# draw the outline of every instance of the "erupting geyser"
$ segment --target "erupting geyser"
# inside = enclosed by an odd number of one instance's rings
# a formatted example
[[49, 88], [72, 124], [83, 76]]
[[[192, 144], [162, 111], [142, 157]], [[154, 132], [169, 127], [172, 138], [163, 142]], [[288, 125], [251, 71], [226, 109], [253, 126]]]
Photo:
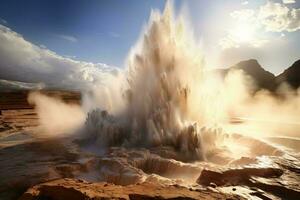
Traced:
[[201, 130], [199, 127], [208, 123], [205, 111], [201, 106], [205, 99], [201, 90], [204, 75], [203, 64], [203, 59], [191, 36], [187, 36], [182, 21], [173, 19], [171, 6], [168, 4], [163, 14], [153, 11], [150, 20], [149, 27], [138, 46], [129, 57], [126, 81], [122, 84], [125, 88], [119, 91], [123, 93], [122, 100], [125, 106], [113, 117], [104, 107], [90, 112], [86, 121], [86, 127], [90, 138], [97, 141], [97, 143], [103, 146], [116, 146], [135, 147], [142, 146], [146, 147], [161, 146], [170, 146], [188, 158], [194, 160], [203, 160], [205, 157], [204, 149]]
[[[206, 69], [202, 52], [189, 29], [180, 16], [174, 18], [172, 7], [168, 0], [164, 13], [152, 11], [149, 22], [135, 47], [130, 51], [125, 69], [92, 64], [62, 57], [45, 48], [41, 48], [28, 42], [20, 35], [3, 26], [0, 48], [0, 53], [14, 61], [13, 49], [20, 43], [20, 51], [16, 51], [16, 56], [27, 57], [48, 70], [39, 70], [47, 82], [46, 73], [52, 71], [50, 65], [62, 62], [62, 71], [71, 78], [62, 81], [62, 85], [69, 86], [78, 76], [82, 94], [75, 91], [53, 91], [51, 85], [40, 91], [18, 91], [0, 92], [0, 140], [0, 199], [17, 199], [25, 189], [38, 183], [19, 199], [191, 199], [300, 199], [300, 142], [299, 138], [300, 120], [300, 89], [295, 90], [277, 82], [277, 77], [263, 69], [256, 60], [243, 61], [227, 69]], [[23, 59], [14, 66], [21, 68], [28, 65], [28, 59]], [[282, 74], [295, 74], [294, 69], [299, 67], [299, 62]], [[53, 78], [49, 77], [50, 84], [61, 76], [53, 77], [57, 72], [51, 72]], [[204, 43], [211, 45], [207, 52], [214, 46], [211, 40]], [[35, 106], [28, 105], [25, 99], [26, 95], [29, 103]], [[8, 69], [8, 74], [14, 72]], [[133, 8], [140, 9], [139, 5]], [[295, 81], [300, 83], [298, 77]]]

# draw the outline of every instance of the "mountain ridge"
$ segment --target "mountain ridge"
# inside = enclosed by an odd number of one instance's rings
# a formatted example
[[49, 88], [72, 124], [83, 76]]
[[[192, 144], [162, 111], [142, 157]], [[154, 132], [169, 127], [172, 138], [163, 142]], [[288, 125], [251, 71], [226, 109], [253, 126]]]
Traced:
[[300, 85], [300, 60], [298, 60], [291, 65], [291, 66], [287, 68], [280, 74], [276, 76], [272, 73], [264, 69], [259, 63], [256, 59], [248, 59], [250, 60], [245, 60], [241, 61], [231, 67], [218, 69], [215, 71], [220, 74], [223, 78], [226, 76], [229, 71], [234, 70], [242, 70], [245, 74], [250, 76], [253, 79], [257, 86], [257, 90], [262, 89], [266, 89], [270, 91], [275, 92], [278, 87], [283, 83], [286, 83], [290, 85], [293, 89], [297, 89]]
[[280, 74], [276, 77], [276, 82], [279, 83], [287, 82], [292, 88], [297, 89], [300, 85], [300, 59], [299, 59], [291, 65], [291, 66], [286, 69]]

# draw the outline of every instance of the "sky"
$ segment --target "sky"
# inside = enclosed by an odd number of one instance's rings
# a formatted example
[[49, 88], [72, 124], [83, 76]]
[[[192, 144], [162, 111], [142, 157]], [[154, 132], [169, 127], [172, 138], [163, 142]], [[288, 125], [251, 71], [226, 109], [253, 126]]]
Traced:
[[[100, 80], [102, 75], [107, 73], [116, 74], [118, 70], [125, 68], [126, 64], [126, 58], [130, 49], [134, 46], [149, 18], [152, 9], [163, 10], [166, 0], [160, 0], [75, 0], [28, 0], [24, 1], [14, 0], [0, 0], [0, 78], [31, 82], [42, 82], [47, 79], [53, 78], [53, 84], [59, 81], [63, 84], [72, 85], [78, 79], [91, 82]], [[228, 67], [240, 61], [252, 58], [257, 59], [262, 66], [273, 73], [278, 74], [300, 58], [300, 0], [216, 0], [211, 1], [201, 0], [196, 1], [182, 0], [174, 0], [175, 15], [183, 14], [187, 20], [190, 28], [203, 51], [207, 66], [212, 67]]]

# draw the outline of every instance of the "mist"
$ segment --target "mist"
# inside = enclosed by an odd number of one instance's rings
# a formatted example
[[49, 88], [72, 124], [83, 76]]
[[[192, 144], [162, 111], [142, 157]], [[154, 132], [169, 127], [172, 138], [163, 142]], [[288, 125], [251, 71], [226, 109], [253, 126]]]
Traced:
[[[253, 93], [246, 90], [240, 92], [239, 94], [243, 95], [243, 94], [248, 96], [243, 99], [239, 99], [236, 103], [237, 107], [233, 109], [233, 113], [230, 117], [235, 117], [245, 121], [246, 127], [243, 128], [245, 132], [250, 131], [250, 135], [263, 137], [272, 136], [282, 136], [299, 137], [299, 118], [300, 112], [299, 108], [300, 104], [299, 94], [299, 90], [295, 90], [291, 88], [288, 84], [284, 83], [279, 87], [275, 93], [265, 90], [259, 90], [253, 96]], [[251, 85], [254, 87], [256, 85]]]
[[74, 133], [78, 129], [83, 126], [85, 118], [85, 114], [82, 108], [78, 105], [74, 104], [70, 104], [64, 103], [61, 99], [48, 96], [39, 92], [31, 92], [28, 97], [28, 102], [36, 107], [35, 108], [38, 115], [39, 121], [39, 125], [38, 129], [40, 130], [39, 134], [47, 136], [62, 136]]

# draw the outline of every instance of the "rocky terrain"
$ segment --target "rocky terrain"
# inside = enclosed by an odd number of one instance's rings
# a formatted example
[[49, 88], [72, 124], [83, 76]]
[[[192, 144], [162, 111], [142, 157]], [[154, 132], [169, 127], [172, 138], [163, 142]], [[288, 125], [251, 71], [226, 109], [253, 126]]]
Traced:
[[[28, 131], [32, 131], [34, 127], [38, 126], [38, 119], [35, 111], [33, 105], [30, 105], [27, 100], [27, 97], [30, 91], [28, 90], [8, 90], [0, 92], [0, 134], [1, 138], [11, 136], [11, 134], [18, 132]], [[47, 91], [42, 91], [42, 93], [52, 97], [58, 98], [62, 100], [67, 103], [71, 103], [80, 104], [80, 93], [76, 92], [60, 91], [53, 91], [49, 90]], [[0, 146], [7, 144], [2, 142], [1, 142]]]
[[[37, 139], [36, 134], [37, 136], [36, 128], [39, 124], [37, 114], [32, 106], [27, 101], [27, 96], [30, 91], [26, 90], [13, 90], [9, 89], [0, 92], [0, 169], [0, 199], [15, 199], [30, 186], [46, 180], [51, 170], [51, 165], [56, 168], [58, 164], [52, 161], [56, 159], [60, 162], [70, 162], [75, 156], [64, 148], [60, 149], [60, 147], [64, 147], [55, 139], [49, 140]], [[75, 92], [59, 91], [42, 91], [42, 93], [60, 98], [67, 102], [76, 103], [78, 104], [80, 100], [80, 94]], [[42, 160], [39, 160], [40, 156], [44, 156]]]
[[[169, 158], [168, 149], [156, 150], [113, 148], [103, 155], [84, 154], [78, 150], [71, 153], [66, 143], [60, 147], [52, 144], [43, 154], [51, 173], [39, 169], [38, 177], [27, 174], [27, 178], [36, 182], [42, 182], [53, 179], [57, 180], [39, 184], [27, 190], [19, 199], [117, 199], [299, 199], [300, 193], [298, 184], [300, 179], [299, 162], [299, 157], [293, 154], [289, 155], [273, 147], [257, 141], [252, 141], [253, 148], [260, 149], [251, 151], [258, 156], [244, 157], [230, 161], [226, 165], [213, 162], [184, 163]], [[67, 150], [55, 152], [53, 148], [59, 148]], [[56, 155], [54, 160], [49, 157], [48, 153]], [[57, 179], [57, 178], [69, 177], [74, 179]], [[36, 169], [34, 165], [30, 165], [30, 169]], [[31, 185], [36, 184], [32, 181]]]
[[[237, 195], [227, 194], [211, 189], [199, 188], [199, 186], [193, 188], [189, 188], [178, 185], [176, 181], [165, 180], [161, 177], [154, 175], [149, 176], [145, 182], [144, 178], [147, 173], [167, 174], [168, 168], [169, 165], [173, 170], [182, 171], [198, 176], [200, 168], [196, 167], [181, 166], [179, 162], [171, 162], [156, 155], [144, 150], [136, 151], [126, 151], [123, 149], [111, 149], [111, 152], [99, 157], [92, 153], [80, 148], [77, 141], [72, 138], [51, 138], [39, 137], [35, 129], [38, 124], [38, 117], [33, 107], [27, 101], [27, 96], [30, 91], [6, 91], [1, 93], [0, 104], [1, 109], [0, 156], [0, 199], [47, 199], [167, 199], [224, 199], [228, 198], [235, 199], [239, 199]], [[62, 99], [68, 103], [79, 103], [80, 97], [79, 93], [60, 91], [40, 91], [50, 96]], [[80, 178], [80, 180], [74, 179], [63, 179], [52, 181], [53, 180], [66, 177], [73, 178]], [[130, 160], [125, 160], [124, 154], [133, 158]], [[48, 183], [36, 185], [46, 181], [51, 181]], [[93, 182], [81, 181], [83, 179], [88, 180]], [[26, 192], [29, 187], [35, 186]], [[106, 181], [111, 183], [100, 182], [98, 181]], [[110, 172], [105, 169], [109, 168]]]
[[[251, 199], [278, 199], [282, 198], [291, 199], [300, 199], [300, 192], [298, 184], [300, 180], [298, 147], [300, 143], [295, 140], [289, 151], [276, 147], [265, 142], [238, 135], [225, 136], [219, 137], [217, 132], [216, 138], [248, 148], [244, 154], [234, 155], [229, 147], [223, 147], [217, 151], [211, 152], [205, 161], [194, 162], [184, 161], [172, 147], [134, 148], [112, 147], [104, 151], [93, 145], [87, 145], [85, 141], [75, 137], [39, 137], [35, 129], [38, 122], [38, 118], [33, 108], [26, 101], [27, 91], [19, 92], [7, 92], [1, 96], [3, 100], [1, 105], [0, 162], [0, 199], [109, 199]], [[80, 102], [80, 96], [76, 93], [53, 91], [44, 91], [49, 95], [58, 96], [66, 102]]]
[[85, 181], [72, 179], [61, 179], [35, 186], [23, 194], [18, 200], [52, 199], [59, 200], [72, 199], [76, 200], [99, 199], [139, 200], [146, 199], [150, 200], [179, 199], [193, 200], [200, 199], [206, 200], [221, 199], [245, 199], [237, 195], [229, 194], [223, 194], [211, 188], [206, 188], [206, 189], [199, 187], [189, 188], [177, 185], [170, 185], [147, 183], [136, 184], [125, 186], [116, 185], [107, 183], [90, 183]]
[[[269, 137], [257, 139], [243, 135], [224, 132], [220, 130], [215, 131], [207, 130], [210, 134], [204, 137], [208, 149], [204, 160], [192, 160], [179, 154], [175, 146], [166, 145], [142, 146], [118, 145], [101, 148], [91, 141], [79, 134], [47, 137], [40, 134], [38, 116], [33, 106], [28, 103], [27, 98], [30, 91], [10, 88], [1, 91], [0, 97], [0, 199], [6, 200], [17, 199], [50, 199], [54, 200], [67, 199], [300, 199], [300, 173], [299, 152], [300, 140], [296, 138]], [[255, 78], [259, 87], [273, 91], [283, 81], [290, 83], [293, 87], [297, 87], [296, 71], [299, 67], [297, 61], [293, 66], [277, 77], [266, 71], [254, 60], [239, 62], [233, 69], [242, 69], [249, 75]], [[64, 103], [80, 104], [81, 96], [78, 92], [51, 90], [41, 90], [40, 92], [48, 96], [62, 99]], [[224, 75], [228, 73], [228, 69], [219, 71]], [[242, 120], [234, 123], [241, 124]], [[213, 146], [209, 147], [210, 142]]]

